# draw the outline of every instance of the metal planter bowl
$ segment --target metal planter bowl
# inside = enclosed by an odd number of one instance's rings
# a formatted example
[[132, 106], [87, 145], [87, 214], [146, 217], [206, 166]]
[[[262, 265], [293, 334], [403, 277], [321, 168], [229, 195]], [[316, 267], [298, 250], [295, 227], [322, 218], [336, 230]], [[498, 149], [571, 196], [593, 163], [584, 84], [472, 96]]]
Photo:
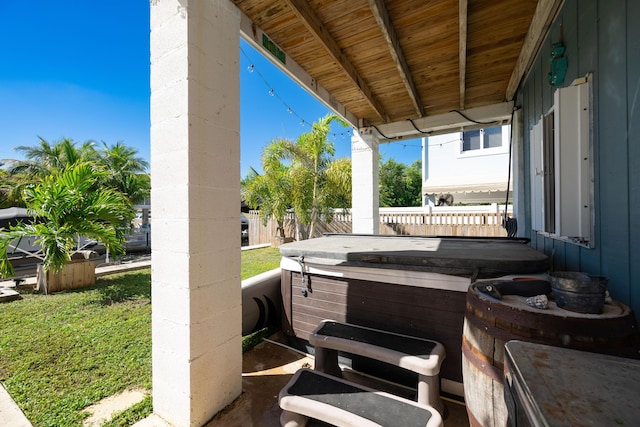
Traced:
[[567, 310], [581, 313], [594, 314], [600, 314], [603, 310], [607, 285], [607, 279], [603, 277], [589, 275], [585, 273], [577, 272], [555, 272], [550, 274], [550, 279], [553, 292], [557, 306]]

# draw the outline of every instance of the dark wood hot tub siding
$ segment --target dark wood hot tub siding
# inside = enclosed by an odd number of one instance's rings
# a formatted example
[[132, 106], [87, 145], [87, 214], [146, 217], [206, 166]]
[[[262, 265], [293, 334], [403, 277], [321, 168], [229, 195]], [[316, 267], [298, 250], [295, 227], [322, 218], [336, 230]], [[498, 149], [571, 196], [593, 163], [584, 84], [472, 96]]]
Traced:
[[302, 292], [303, 287], [300, 273], [283, 270], [281, 283], [284, 307], [283, 326], [285, 333], [306, 340], [321, 320], [330, 319], [436, 340], [442, 343], [446, 351], [446, 357], [441, 369], [441, 377], [462, 383], [461, 360], [461, 351], [464, 315], [466, 303], [466, 293], [378, 282], [313, 275], [308, 276], [312, 290], [305, 297]]

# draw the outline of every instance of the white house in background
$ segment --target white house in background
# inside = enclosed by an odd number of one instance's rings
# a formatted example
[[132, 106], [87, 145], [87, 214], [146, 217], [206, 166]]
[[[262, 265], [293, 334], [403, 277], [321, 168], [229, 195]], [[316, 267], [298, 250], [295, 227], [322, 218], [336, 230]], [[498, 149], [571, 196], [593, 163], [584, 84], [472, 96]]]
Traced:
[[511, 127], [507, 125], [427, 137], [423, 138], [422, 143], [423, 184], [422, 188], [423, 198], [423, 205], [438, 205], [440, 196], [452, 195], [453, 204], [475, 204], [500, 202], [504, 203], [506, 198], [507, 182], [509, 178], [509, 144]]

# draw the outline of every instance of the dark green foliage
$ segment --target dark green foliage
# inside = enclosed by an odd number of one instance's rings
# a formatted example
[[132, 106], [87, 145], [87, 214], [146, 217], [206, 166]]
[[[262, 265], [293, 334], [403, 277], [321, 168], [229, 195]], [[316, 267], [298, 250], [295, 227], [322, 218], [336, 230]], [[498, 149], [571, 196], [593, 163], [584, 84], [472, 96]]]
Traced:
[[380, 207], [400, 207], [421, 206], [422, 202], [422, 180], [421, 161], [417, 160], [410, 166], [398, 162], [393, 159], [381, 163], [379, 173]]
[[44, 255], [43, 265], [46, 270], [59, 271], [71, 258], [78, 236], [82, 236], [102, 242], [113, 256], [124, 253], [125, 232], [129, 229], [134, 212], [128, 199], [120, 192], [112, 188], [100, 186], [101, 172], [90, 163], [76, 163], [61, 169], [57, 169], [36, 184], [27, 186], [23, 192], [27, 209], [41, 221], [33, 224], [20, 224], [11, 227], [8, 231], [0, 230], [0, 273], [4, 277], [13, 276], [13, 269], [8, 260], [7, 252], [13, 239], [35, 236], [36, 242], [41, 245]]
[[301, 134], [296, 141], [277, 138], [264, 148], [262, 159], [264, 174], [258, 174], [254, 168], [242, 182], [244, 200], [253, 208], [259, 208], [264, 223], [272, 217], [277, 221], [282, 237], [284, 232], [284, 216], [290, 208], [294, 210], [298, 221], [310, 227], [307, 235], [312, 236], [315, 225], [321, 218], [329, 222], [333, 219], [333, 208], [348, 208], [351, 204], [351, 162], [347, 159], [334, 159], [334, 144], [327, 139], [332, 121], [347, 125], [335, 115], [329, 114], [312, 124], [312, 131]]
[[[132, 203], [139, 203], [150, 194], [150, 179], [146, 171], [149, 165], [145, 160], [137, 156], [137, 150], [126, 146], [120, 142], [110, 145], [102, 141], [102, 148], [97, 148], [92, 140], [79, 145], [70, 139], [66, 138], [50, 143], [39, 137], [39, 143], [34, 146], [21, 146], [14, 148], [24, 156], [27, 160], [7, 160], [6, 177], [2, 177], [0, 199], [0, 206], [4, 203], [2, 197], [9, 199], [9, 206], [23, 206], [23, 191], [27, 186], [40, 183], [42, 179], [56, 172], [80, 163], [91, 163], [95, 169], [101, 171], [100, 180], [100, 185], [114, 189], [126, 195]], [[7, 180], [11, 186], [4, 186]]]
[[244, 353], [250, 350], [257, 345], [262, 342], [264, 338], [268, 337], [277, 331], [280, 328], [274, 325], [273, 325], [257, 331], [249, 335], [243, 337], [242, 344], [242, 352]]

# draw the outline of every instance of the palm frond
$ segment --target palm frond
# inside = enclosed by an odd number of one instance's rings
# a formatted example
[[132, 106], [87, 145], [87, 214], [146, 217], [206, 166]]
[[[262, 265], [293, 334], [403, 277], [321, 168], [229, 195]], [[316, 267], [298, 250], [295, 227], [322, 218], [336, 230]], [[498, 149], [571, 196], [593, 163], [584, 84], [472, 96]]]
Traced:
[[36, 235], [36, 242], [42, 246], [44, 254], [43, 264], [47, 270], [58, 271], [70, 260], [77, 234], [102, 241], [110, 252], [114, 254], [124, 253], [125, 233], [135, 215], [130, 202], [125, 195], [114, 189], [97, 185], [102, 175], [91, 162], [79, 162], [54, 171], [38, 184], [27, 187], [23, 193], [26, 206], [30, 213], [42, 221], [34, 224], [19, 224], [13, 227], [7, 232], [0, 233], [0, 273], [5, 275], [14, 273], [7, 262], [7, 249], [11, 241], [17, 236]]

